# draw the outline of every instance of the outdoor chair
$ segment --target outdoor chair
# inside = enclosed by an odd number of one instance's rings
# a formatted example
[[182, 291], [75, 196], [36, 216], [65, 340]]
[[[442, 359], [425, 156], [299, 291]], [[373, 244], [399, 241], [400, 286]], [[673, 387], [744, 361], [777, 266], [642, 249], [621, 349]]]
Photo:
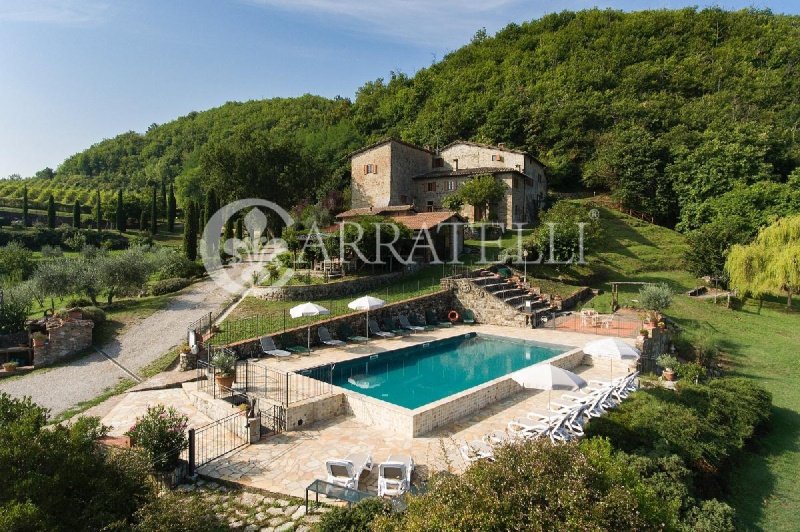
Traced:
[[326, 326], [320, 326], [317, 330], [319, 339], [324, 345], [335, 346], [339, 346], [346, 345], [346, 342], [339, 340], [333, 338], [330, 333]]
[[413, 460], [410, 456], [404, 455], [390, 455], [387, 460], [379, 465], [378, 490], [378, 495], [382, 497], [386, 495], [393, 497], [400, 496], [410, 489], [412, 473], [415, 465]]
[[452, 322], [446, 321], [440, 321], [435, 312], [431, 310], [426, 310], [425, 314], [426, 320], [429, 324], [432, 324], [438, 327], [448, 328], [453, 326]]
[[494, 449], [486, 443], [480, 440], [474, 440], [470, 442], [460, 445], [460, 452], [465, 461], [469, 463], [484, 459], [492, 461], [494, 460]]
[[359, 484], [359, 478], [364, 471], [371, 471], [373, 466], [372, 457], [369, 453], [352, 453], [343, 459], [330, 459], [326, 461], [327, 478], [327, 482], [350, 489], [358, 490]]
[[403, 336], [411, 334], [413, 332], [402, 328], [398, 328], [396, 327], [392, 318], [386, 315], [383, 320], [384, 329], [389, 331], [396, 335], [403, 335]]
[[368, 323], [369, 330], [370, 334], [384, 338], [392, 338], [396, 337], [395, 333], [384, 331], [379, 327], [377, 321], [371, 318]]
[[260, 339], [262, 354], [278, 357], [285, 357], [292, 356], [292, 353], [288, 351], [282, 349], [278, 349], [273, 339], [269, 336], [265, 336]]
[[401, 328], [413, 332], [421, 332], [426, 330], [425, 326], [412, 325], [409, 321], [408, 317], [405, 315], [400, 315], [396, 318]]
[[287, 336], [283, 336], [281, 341], [285, 349], [295, 354], [310, 354], [311, 352], [310, 348], [304, 345], [295, 344], [291, 344], [291, 339], [289, 338], [287, 342]]
[[426, 331], [431, 331], [437, 328], [432, 324], [428, 324], [424, 319], [420, 319], [417, 315], [412, 313], [410, 316], [409, 320], [412, 326], [418, 327], [422, 327]]
[[342, 323], [338, 329], [338, 334], [340, 338], [343, 338], [350, 342], [358, 343], [362, 343], [370, 341], [368, 337], [357, 335], [347, 323]]
[[469, 309], [465, 309], [462, 318], [463, 323], [472, 325], [476, 323], [474, 313], [473, 311]]

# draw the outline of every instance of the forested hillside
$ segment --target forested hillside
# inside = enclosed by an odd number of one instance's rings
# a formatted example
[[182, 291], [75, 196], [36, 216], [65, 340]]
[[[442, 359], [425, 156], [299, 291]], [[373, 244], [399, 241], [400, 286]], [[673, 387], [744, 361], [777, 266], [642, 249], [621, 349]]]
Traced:
[[149, 182], [175, 181], [179, 197], [201, 193], [199, 189], [213, 185], [225, 196], [258, 195], [287, 204], [348, 186], [346, 153], [362, 144], [391, 135], [419, 144], [443, 145], [458, 138], [506, 144], [531, 151], [548, 165], [552, 182], [563, 189], [589, 188], [610, 191], [629, 207], [652, 214], [661, 223], [687, 230], [732, 214], [746, 218], [751, 230], [774, 214], [800, 211], [800, 17], [750, 10], [734, 12], [685, 9], [626, 13], [608, 10], [556, 13], [531, 22], [510, 25], [492, 37], [479, 31], [470, 43], [412, 77], [399, 73], [364, 84], [353, 101], [312, 96], [226, 104], [205, 112], [192, 113], [167, 124], [151, 126], [145, 134], [130, 132], [100, 143], [66, 160], [52, 176], [39, 177], [65, 185], [137, 188]]

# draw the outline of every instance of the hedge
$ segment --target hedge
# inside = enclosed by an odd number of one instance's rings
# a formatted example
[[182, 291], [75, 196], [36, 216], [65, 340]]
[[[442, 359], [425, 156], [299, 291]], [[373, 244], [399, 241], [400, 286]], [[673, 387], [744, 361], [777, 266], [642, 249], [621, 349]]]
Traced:
[[152, 295], [162, 295], [178, 291], [191, 284], [191, 281], [185, 278], [172, 278], [155, 282], [152, 286], [150, 291]]
[[92, 230], [80, 230], [64, 226], [53, 229], [42, 227], [23, 229], [0, 228], [0, 246], [4, 246], [13, 241], [17, 241], [29, 249], [36, 251], [41, 250], [42, 246], [58, 246], [69, 249], [73, 247], [68, 242], [79, 234], [85, 238], [85, 243], [99, 247], [102, 246], [114, 250], [127, 249], [129, 240], [123, 235], [113, 232], [99, 232]]

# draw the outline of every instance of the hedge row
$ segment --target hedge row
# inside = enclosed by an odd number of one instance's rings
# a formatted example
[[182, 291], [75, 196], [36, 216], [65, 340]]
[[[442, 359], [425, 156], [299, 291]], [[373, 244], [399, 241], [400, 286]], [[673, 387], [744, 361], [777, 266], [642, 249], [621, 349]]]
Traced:
[[[53, 229], [37, 227], [29, 229], [20, 229], [0, 228], [0, 246], [4, 246], [13, 241], [17, 241], [31, 250], [38, 251], [44, 246], [60, 246], [67, 249], [72, 249], [76, 247], [76, 242], [85, 241], [85, 243], [99, 247], [103, 247], [114, 250], [125, 249], [129, 246], [127, 236], [114, 232], [99, 232], [92, 230], [77, 229], [69, 227], [61, 227]], [[82, 235], [82, 241], [78, 235]]]

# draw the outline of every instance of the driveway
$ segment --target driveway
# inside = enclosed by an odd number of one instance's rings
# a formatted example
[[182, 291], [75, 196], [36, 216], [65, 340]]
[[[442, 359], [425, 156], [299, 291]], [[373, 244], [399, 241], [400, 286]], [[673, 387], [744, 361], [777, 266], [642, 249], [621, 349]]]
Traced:
[[[120, 335], [108, 343], [98, 347], [107, 355], [128, 370], [135, 373], [185, 339], [188, 324], [208, 312], [217, 312], [233, 296], [209, 278], [192, 285], [173, 298], [165, 308], [130, 326]], [[114, 386], [122, 379], [131, 377], [124, 370], [99, 353], [92, 353], [65, 365], [39, 371], [18, 378], [0, 380], [0, 390], [14, 396], [31, 396], [36, 403], [50, 409], [53, 416], [80, 403], [94, 399], [107, 389]], [[257, 267], [251, 262], [234, 267], [245, 272]]]

